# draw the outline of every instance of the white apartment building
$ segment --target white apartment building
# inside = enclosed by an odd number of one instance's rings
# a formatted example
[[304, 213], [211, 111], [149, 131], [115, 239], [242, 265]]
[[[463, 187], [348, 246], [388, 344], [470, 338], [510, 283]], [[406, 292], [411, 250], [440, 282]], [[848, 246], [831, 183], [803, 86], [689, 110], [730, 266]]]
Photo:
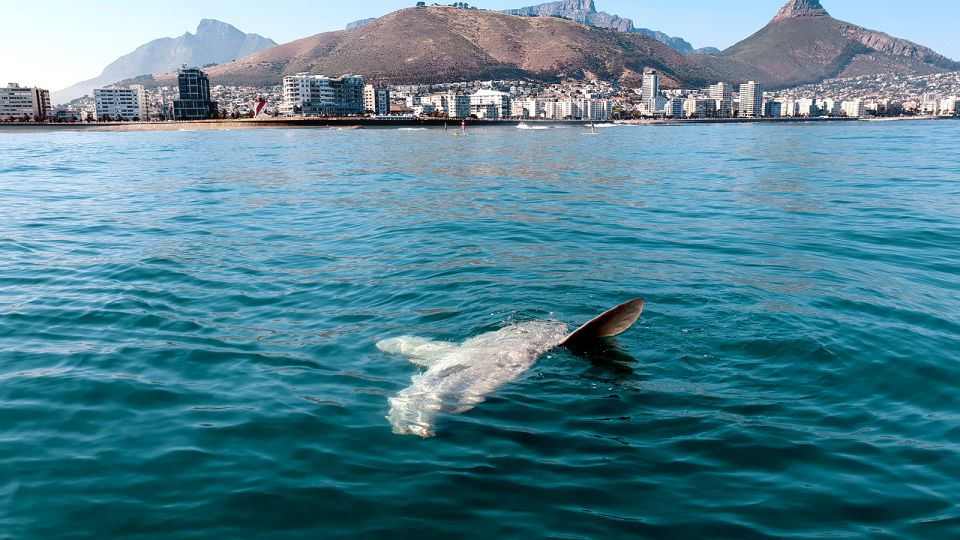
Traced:
[[566, 98], [558, 100], [544, 102], [544, 118], [555, 120], [572, 119], [582, 117], [582, 104], [571, 98]]
[[641, 100], [645, 104], [648, 111], [655, 111], [659, 110], [657, 97], [660, 97], [659, 78], [657, 71], [644, 72], [642, 85]]
[[780, 116], [785, 117], [793, 117], [798, 116], [797, 110], [798, 112], [797, 102], [793, 99], [783, 99], [779, 100], [781, 106]]
[[509, 94], [491, 89], [481, 89], [470, 96], [470, 113], [478, 118], [496, 118], [500, 119], [509, 117], [511, 110], [510, 99]]
[[668, 100], [665, 111], [667, 116], [673, 118], [684, 118], [684, 99], [679, 97], [675, 97]]
[[947, 98], [941, 100], [939, 114], [943, 116], [956, 116], [960, 115], [960, 99], [955, 96]]
[[544, 118], [549, 119], [564, 119], [570, 116], [572, 106], [569, 101], [548, 101], [544, 103]]
[[585, 99], [580, 105], [581, 118], [587, 120], [606, 121], [612, 119], [613, 105], [612, 101], [605, 99]]
[[522, 118], [541, 118], [545, 116], [545, 101], [537, 98], [528, 98], [514, 101], [512, 107], [513, 112], [512, 116]]
[[856, 99], [851, 101], [843, 101], [841, 107], [842, 113], [848, 117], [857, 117], [855, 118], [863, 117], [865, 109], [863, 101], [859, 99]]
[[16, 83], [9, 83], [6, 88], [0, 88], [0, 121], [5, 121], [13, 119], [22, 119], [25, 115], [33, 119], [47, 117], [51, 111], [49, 90], [37, 88], [23, 87]]
[[796, 116], [805, 117], [814, 117], [819, 114], [817, 102], [817, 98], [802, 98], [796, 101]]
[[709, 97], [716, 101], [716, 111], [718, 116], [726, 118], [732, 116], [733, 110], [733, 87], [729, 84], [724, 82], [720, 82], [709, 87]]
[[456, 92], [450, 91], [430, 95], [422, 98], [433, 105], [438, 113], [443, 114], [450, 118], [466, 118], [470, 116], [471, 112], [471, 96], [466, 94], [460, 94]]
[[761, 85], [752, 80], [747, 83], [740, 85], [740, 116], [750, 118], [757, 118], [763, 116], [763, 95]]
[[106, 118], [113, 120], [120, 118], [127, 121], [147, 119], [147, 109], [146, 94], [142, 86], [136, 85], [127, 88], [117, 87], [94, 89], [95, 115], [97, 119]]
[[531, 118], [527, 113], [528, 109], [528, 99], [517, 100], [515, 99], [511, 101], [511, 112], [510, 114], [511, 118]]
[[365, 112], [369, 114], [384, 115], [389, 115], [390, 109], [390, 93], [389, 88], [379, 88], [372, 85], [366, 85], [364, 88], [364, 104]]
[[695, 97], [690, 97], [683, 101], [683, 113], [686, 118], [702, 118], [711, 117], [716, 115], [716, 107], [717, 101], [711, 98]]
[[282, 114], [289, 116], [341, 116], [363, 114], [365, 110], [364, 95], [365, 84], [362, 77], [354, 75], [346, 75], [336, 78], [299, 72], [298, 75], [283, 77], [283, 102], [279, 109]]

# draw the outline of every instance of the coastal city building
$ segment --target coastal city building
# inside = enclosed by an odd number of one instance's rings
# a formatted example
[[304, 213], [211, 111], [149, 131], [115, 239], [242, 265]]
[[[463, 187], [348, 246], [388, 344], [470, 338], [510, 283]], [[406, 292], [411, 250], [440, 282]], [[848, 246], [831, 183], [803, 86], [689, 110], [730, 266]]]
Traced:
[[31, 119], [44, 119], [51, 113], [50, 94], [46, 89], [23, 87], [16, 83], [9, 83], [7, 87], [0, 89], [0, 121], [17, 120], [27, 117]]
[[716, 101], [715, 108], [717, 116], [724, 118], [732, 116], [733, 112], [733, 87], [729, 84], [724, 82], [720, 82], [710, 86], [708, 90], [710, 99]]
[[778, 101], [768, 101], [764, 103], [764, 112], [763, 116], [769, 118], [774, 118], [782, 116], [782, 103]]
[[717, 110], [716, 111], [717, 101], [711, 98], [700, 96], [696, 97], [690, 97], [684, 100], [683, 109], [684, 117], [689, 118], [707, 118], [716, 116]]
[[796, 116], [805, 117], [814, 117], [818, 115], [817, 98], [803, 98], [796, 101]]
[[780, 117], [793, 117], [798, 116], [797, 111], [797, 104], [795, 100], [791, 99], [781, 99], [777, 101], [780, 103]]
[[544, 106], [545, 101], [537, 98], [526, 98], [512, 101], [511, 110], [511, 117], [518, 118], [543, 118], [545, 113]]
[[511, 112], [510, 97], [508, 93], [490, 89], [481, 89], [470, 96], [470, 102], [471, 116], [475, 116], [478, 118], [508, 118]]
[[859, 99], [848, 101], [842, 101], [841, 110], [844, 115], [848, 117], [854, 117], [858, 118], [864, 116], [865, 110], [863, 101]]
[[942, 116], [959, 116], [960, 110], [958, 110], [958, 106], [960, 106], [960, 99], [956, 96], [952, 96], [944, 99], [941, 102], [939, 114]]
[[668, 100], [666, 111], [666, 115], [671, 118], [684, 118], [684, 99], [680, 97], [673, 97]]
[[454, 91], [432, 94], [423, 98], [433, 105], [438, 114], [451, 118], [466, 118], [470, 116], [470, 104], [471, 100], [470, 95], [458, 93]]
[[819, 108], [820, 114], [833, 117], [840, 116], [842, 112], [842, 101], [831, 98], [825, 98], [820, 104]]
[[757, 118], [763, 116], [763, 97], [762, 88], [760, 84], [752, 80], [747, 83], [740, 85], [739, 96], [740, 94], [740, 116], [750, 118]]
[[145, 91], [142, 86], [135, 85], [126, 88], [120, 87], [113, 87], [94, 89], [95, 115], [97, 119], [136, 121], [146, 119], [147, 104]]
[[280, 108], [281, 113], [290, 116], [337, 116], [360, 115], [366, 110], [364, 96], [365, 85], [362, 76], [349, 75], [333, 78], [322, 75], [312, 75], [305, 72], [283, 78], [283, 103]]
[[388, 115], [390, 108], [390, 92], [389, 88], [383, 87], [376, 87], [373, 85], [366, 85], [364, 88], [364, 102], [365, 112], [369, 114], [382, 115]]
[[174, 118], [178, 120], [200, 120], [218, 117], [218, 103], [211, 99], [209, 79], [206, 73], [196, 68], [182, 68], [178, 74], [178, 80], [179, 98], [173, 101]]
[[659, 110], [658, 103], [658, 97], [660, 97], [659, 76], [654, 69], [644, 73], [642, 83], [641, 99], [648, 113], [652, 115], [655, 111]]

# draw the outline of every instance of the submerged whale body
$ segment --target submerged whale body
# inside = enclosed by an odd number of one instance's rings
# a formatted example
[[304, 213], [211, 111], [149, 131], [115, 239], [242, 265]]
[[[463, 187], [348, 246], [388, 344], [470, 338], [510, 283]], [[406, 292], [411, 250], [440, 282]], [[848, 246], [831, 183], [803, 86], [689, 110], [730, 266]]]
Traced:
[[565, 323], [558, 321], [530, 321], [512, 325], [471, 338], [459, 344], [409, 336], [387, 339], [375, 344], [382, 351], [406, 356], [414, 363], [427, 368], [423, 373], [413, 376], [411, 385], [389, 399], [390, 410], [387, 416], [394, 433], [430, 437], [435, 434], [434, 428], [437, 414], [465, 412], [484, 400], [486, 395], [514, 379], [534, 365], [540, 356], [557, 346], [571, 346], [594, 339], [620, 334], [634, 324], [642, 311], [645, 301], [636, 298], [599, 315], [570, 334]]

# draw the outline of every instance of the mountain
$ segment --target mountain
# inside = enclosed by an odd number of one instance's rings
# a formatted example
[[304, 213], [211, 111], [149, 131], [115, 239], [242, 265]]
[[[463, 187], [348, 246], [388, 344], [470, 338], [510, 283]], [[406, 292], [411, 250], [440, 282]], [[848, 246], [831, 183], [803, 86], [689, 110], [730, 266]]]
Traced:
[[691, 44], [682, 38], [670, 36], [662, 32], [643, 28], [636, 28], [631, 19], [625, 18], [604, 12], [597, 11], [594, 0], [562, 0], [522, 8], [506, 10], [503, 12], [521, 16], [556, 17], [564, 17], [584, 24], [601, 28], [608, 28], [624, 32], [640, 33], [659, 41], [684, 54], [715, 54], [716, 49], [710, 48], [695, 50]]
[[758, 68], [764, 73], [758, 80], [771, 87], [785, 87], [816, 82], [831, 78], [889, 74], [921, 75], [939, 72], [960, 70], [960, 64], [926, 47], [876, 31], [832, 18], [819, 0], [789, 0], [766, 26], [753, 35], [722, 52], [721, 57]]
[[195, 34], [188, 33], [176, 38], [163, 38], [152, 41], [121, 57], [107, 66], [99, 76], [53, 93], [52, 97], [53, 103], [62, 103], [90, 93], [94, 89], [139, 75], [166, 72], [177, 69], [183, 64], [190, 66], [200, 66], [231, 61], [276, 45], [274, 41], [256, 34], [247, 34], [226, 23], [210, 19], [202, 19]]
[[638, 33], [626, 33], [588, 26], [556, 17], [521, 17], [497, 12], [449, 7], [420, 7], [403, 9], [379, 18], [358, 28], [324, 33], [265, 50], [253, 55], [209, 69], [208, 74], [219, 84], [279, 84], [283, 76], [305, 71], [333, 75], [356, 73], [377, 84], [409, 84], [494, 79], [520, 79], [555, 81], [568, 77], [589, 77], [636, 80], [645, 67], [660, 69], [665, 87], [681, 83], [700, 84], [745, 72], [753, 75], [749, 68], [729, 59], [705, 62], [716, 57], [684, 56], [660, 42]]

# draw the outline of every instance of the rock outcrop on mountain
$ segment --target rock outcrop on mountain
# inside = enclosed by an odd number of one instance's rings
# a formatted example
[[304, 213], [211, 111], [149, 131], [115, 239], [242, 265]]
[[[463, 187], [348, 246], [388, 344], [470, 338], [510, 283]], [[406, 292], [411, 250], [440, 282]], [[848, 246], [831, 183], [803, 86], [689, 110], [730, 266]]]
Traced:
[[791, 0], [780, 9], [771, 22], [775, 23], [790, 19], [808, 17], [821, 17], [825, 16], [829, 17], [829, 14], [821, 4], [819, 0]]
[[367, 18], [349, 23], [344, 28], [348, 30], [358, 28], [363, 26], [375, 20], [375, 18]]
[[188, 32], [178, 38], [163, 38], [152, 41], [121, 57], [107, 66], [99, 76], [53, 93], [52, 98], [53, 103], [63, 103], [90, 93], [95, 89], [140, 75], [172, 71], [184, 63], [191, 67], [231, 61], [276, 45], [274, 41], [256, 34], [247, 34], [229, 24], [211, 19], [202, 19], [195, 34]]
[[766, 26], [753, 35], [722, 52], [721, 57], [758, 68], [763, 74], [758, 80], [771, 87], [784, 87], [817, 82], [830, 78], [886, 74], [911, 74], [922, 75], [945, 71], [960, 70], [960, 64], [924, 46], [832, 18], [818, 0], [789, 0]]
[[682, 38], [670, 36], [662, 32], [643, 28], [636, 28], [631, 19], [622, 17], [597, 10], [593, 0], [563, 0], [520, 8], [507, 10], [503, 12], [521, 16], [550, 16], [567, 18], [584, 24], [601, 28], [608, 28], [624, 32], [640, 33], [659, 41], [684, 54], [715, 54], [711, 48], [695, 50], [691, 44]]
[[521, 17], [497, 12], [449, 7], [420, 7], [400, 10], [355, 29], [323, 33], [286, 44], [208, 70], [212, 80], [219, 84], [279, 84], [284, 76], [304, 71], [330, 75], [357, 73], [378, 84], [409, 84], [494, 79], [519, 79], [554, 81], [569, 78], [636, 79], [647, 67], [661, 71], [664, 85], [690, 84], [695, 85], [737, 76], [750, 68], [728, 59], [710, 61], [713, 57], [685, 56], [660, 42], [638, 33], [628, 33], [593, 27], [555, 17]]

